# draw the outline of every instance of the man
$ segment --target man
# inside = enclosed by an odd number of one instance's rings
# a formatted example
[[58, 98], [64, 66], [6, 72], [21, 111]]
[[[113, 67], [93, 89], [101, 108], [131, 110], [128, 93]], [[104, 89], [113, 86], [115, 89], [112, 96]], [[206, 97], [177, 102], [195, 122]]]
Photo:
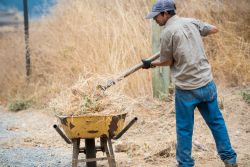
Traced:
[[176, 14], [176, 8], [173, 0], [158, 0], [153, 6], [151, 12], [146, 17], [146, 19], [153, 19], [161, 26], [165, 26], [165, 27], [161, 35], [160, 60], [158, 61], [151, 62], [147, 60], [142, 60], [144, 65], [143, 68], [146, 69], [157, 66], [170, 66], [172, 75], [173, 75], [176, 89], [175, 99], [176, 117], [177, 144], [176, 149], [176, 158], [179, 167], [189, 167], [194, 166], [194, 161], [191, 156], [192, 148], [192, 139], [194, 119], [194, 110], [196, 106], [210, 129], [214, 137], [218, 153], [221, 159], [225, 164], [226, 167], [237, 167], [236, 160], [237, 156], [234, 150], [232, 149], [226, 126], [222, 115], [219, 109], [217, 101], [217, 93], [216, 86], [213, 80], [211, 69], [206, 56], [201, 36], [206, 36], [212, 34], [217, 33], [218, 29], [214, 26], [195, 19], [178, 17]]

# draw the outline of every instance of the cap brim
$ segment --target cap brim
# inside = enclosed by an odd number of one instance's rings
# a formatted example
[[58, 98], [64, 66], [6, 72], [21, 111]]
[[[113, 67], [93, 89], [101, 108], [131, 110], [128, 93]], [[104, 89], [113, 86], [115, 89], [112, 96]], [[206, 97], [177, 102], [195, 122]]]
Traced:
[[158, 15], [159, 14], [161, 13], [159, 12], [151, 12], [144, 18], [147, 19], [151, 19]]

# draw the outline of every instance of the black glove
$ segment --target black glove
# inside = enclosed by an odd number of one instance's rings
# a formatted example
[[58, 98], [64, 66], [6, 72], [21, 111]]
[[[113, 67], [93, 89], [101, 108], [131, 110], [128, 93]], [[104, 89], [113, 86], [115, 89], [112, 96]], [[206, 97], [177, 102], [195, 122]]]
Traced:
[[143, 64], [142, 68], [145, 69], [147, 69], [155, 67], [155, 66], [152, 65], [152, 61], [150, 60], [143, 59], [141, 60]]

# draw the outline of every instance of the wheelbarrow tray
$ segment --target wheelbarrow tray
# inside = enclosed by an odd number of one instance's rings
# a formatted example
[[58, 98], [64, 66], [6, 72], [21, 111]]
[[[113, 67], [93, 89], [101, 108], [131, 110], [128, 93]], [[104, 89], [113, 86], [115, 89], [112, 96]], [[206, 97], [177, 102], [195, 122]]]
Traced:
[[111, 138], [116, 135], [122, 130], [124, 125], [125, 119], [127, 113], [121, 113], [123, 114], [109, 115], [93, 115], [73, 116], [57, 116], [59, 119], [61, 124], [60, 125], [63, 129], [67, 137], [71, 139], [79, 138], [84, 139], [90, 139], [97, 138], [102, 136], [106, 136]]

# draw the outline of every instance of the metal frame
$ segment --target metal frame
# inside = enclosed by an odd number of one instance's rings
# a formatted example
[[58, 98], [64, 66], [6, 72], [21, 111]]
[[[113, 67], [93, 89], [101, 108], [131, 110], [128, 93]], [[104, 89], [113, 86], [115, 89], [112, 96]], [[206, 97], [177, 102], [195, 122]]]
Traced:
[[[78, 163], [82, 162], [86, 162], [86, 167], [96, 167], [97, 165], [96, 161], [107, 160], [108, 160], [109, 166], [110, 167], [116, 167], [115, 157], [111, 140], [117, 140], [138, 120], [136, 116], [134, 119], [133, 119], [115, 136], [109, 133], [109, 138], [105, 135], [101, 136], [100, 139], [100, 146], [95, 146], [95, 138], [89, 139], [84, 139], [85, 141], [85, 147], [81, 148], [80, 145], [81, 138], [77, 138], [69, 139], [62, 131], [58, 126], [59, 125], [53, 125], [53, 127], [58, 133], [65, 141], [66, 143], [71, 144], [73, 145], [72, 166], [73, 167], [77, 167]], [[106, 153], [106, 157], [96, 158], [96, 153], [97, 151], [101, 151]], [[78, 159], [79, 155], [79, 153], [83, 153], [86, 154], [86, 159]]]
[[[80, 145], [81, 138], [72, 140], [73, 148], [72, 163], [72, 167], [77, 167], [78, 163], [85, 162], [87, 167], [96, 167], [97, 165], [96, 161], [108, 160], [109, 166], [110, 167], [116, 167], [115, 157], [112, 144], [111, 139], [104, 136], [100, 138], [101, 144], [101, 146], [97, 147], [95, 145], [95, 139], [84, 139], [85, 141], [85, 147], [81, 148]], [[96, 158], [96, 153], [97, 151], [101, 151], [106, 153], [106, 157], [104, 157]], [[86, 155], [86, 159], [78, 159], [79, 155], [79, 153], [85, 153]], [[88, 152], [90, 151], [91, 153]]]

